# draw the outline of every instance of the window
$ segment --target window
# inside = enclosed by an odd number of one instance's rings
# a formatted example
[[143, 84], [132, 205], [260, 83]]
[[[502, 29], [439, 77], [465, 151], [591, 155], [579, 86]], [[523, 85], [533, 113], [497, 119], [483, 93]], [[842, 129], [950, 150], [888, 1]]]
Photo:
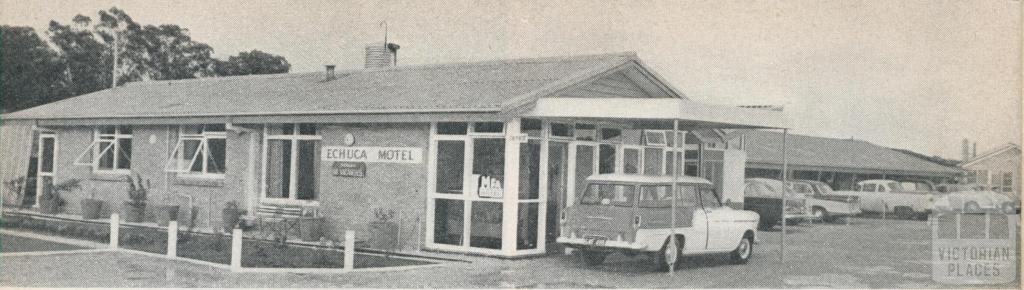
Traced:
[[551, 137], [568, 138], [574, 138], [574, 131], [572, 126], [568, 124], [562, 123], [551, 123]]
[[575, 125], [574, 133], [576, 140], [583, 141], [596, 141], [596, 126], [589, 124], [585, 124], [579, 123]]
[[600, 130], [601, 134], [601, 141], [603, 142], [620, 143], [622, 140], [622, 130], [613, 128], [603, 128]]
[[320, 136], [316, 135], [316, 126], [312, 124], [285, 124], [266, 127], [267, 135], [265, 140], [267, 149], [264, 153], [264, 170], [267, 177], [264, 182], [265, 194], [263, 198], [283, 200], [304, 200], [308, 201], [316, 199], [318, 190], [319, 157], [318, 153]]
[[468, 131], [468, 124], [463, 122], [442, 122], [437, 124], [437, 134], [442, 135], [466, 135]]
[[713, 189], [709, 188], [702, 188], [699, 190], [701, 202], [704, 208], [713, 208], [722, 207], [719, 200]]
[[877, 187], [877, 185], [875, 184], [865, 184], [863, 185], [858, 185], [858, 187], [862, 187], [861, 190], [861, 191], [868, 192], [875, 192]]
[[635, 148], [625, 148], [623, 151], [623, 173], [630, 174], [635, 174], [640, 173], [640, 150]]
[[604, 144], [599, 145], [599, 169], [598, 173], [601, 174], [614, 173], [616, 165], [616, 147], [612, 145]]
[[[668, 194], [671, 190], [671, 185], [648, 185], [646, 186], [641, 186], [641, 193], [639, 197], [638, 204], [640, 207], [649, 208], [666, 208], [671, 207], [672, 196]], [[685, 197], [679, 196], [676, 198], [682, 199]]]
[[208, 124], [206, 125], [191, 125], [179, 127], [178, 140], [165, 166], [165, 171], [200, 176], [211, 176], [222, 177], [226, 170], [226, 133], [225, 126], [221, 124]]
[[581, 204], [594, 205], [610, 205], [626, 207], [632, 207], [632, 203], [635, 186], [631, 185], [615, 184], [591, 184], [587, 191], [584, 195], [580, 202]]
[[74, 165], [91, 166], [93, 171], [102, 172], [126, 172], [131, 169], [132, 139], [132, 129], [128, 126], [102, 126], [94, 130], [94, 140], [75, 160]]
[[459, 140], [443, 140], [437, 142], [436, 192], [446, 194], [463, 194], [463, 181], [465, 146], [465, 141]]
[[667, 132], [662, 130], [645, 130], [643, 136], [644, 134], [644, 145], [650, 146], [663, 147], [668, 145], [667, 137]]
[[1005, 192], [1013, 192], [1013, 173], [1011, 172], [1003, 172], [1002, 179], [1002, 187], [1003, 185], [1002, 191]]

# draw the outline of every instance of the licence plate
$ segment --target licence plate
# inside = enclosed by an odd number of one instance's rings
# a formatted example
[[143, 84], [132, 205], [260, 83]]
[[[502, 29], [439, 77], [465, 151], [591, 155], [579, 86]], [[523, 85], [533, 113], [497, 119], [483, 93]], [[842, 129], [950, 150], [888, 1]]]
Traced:
[[607, 238], [605, 237], [592, 236], [590, 237], [586, 237], [585, 239], [587, 244], [598, 246], [602, 246], [606, 244]]

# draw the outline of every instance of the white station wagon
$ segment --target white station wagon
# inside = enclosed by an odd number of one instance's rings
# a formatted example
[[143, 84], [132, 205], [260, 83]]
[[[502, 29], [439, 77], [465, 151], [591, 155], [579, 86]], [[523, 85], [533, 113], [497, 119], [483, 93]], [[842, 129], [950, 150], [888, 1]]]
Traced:
[[676, 245], [670, 247], [672, 203], [671, 188], [674, 177], [613, 174], [603, 174], [589, 177], [586, 182], [586, 190], [576, 204], [566, 209], [562, 222], [561, 236], [556, 241], [580, 251], [586, 264], [600, 265], [607, 255], [614, 252], [621, 252], [630, 256], [641, 253], [654, 257], [659, 268], [664, 269], [672, 259], [679, 265], [679, 255], [731, 253], [734, 263], [746, 263], [752, 254], [759, 215], [755, 212], [733, 209], [722, 205], [710, 182], [704, 179], [686, 176], [678, 178], [676, 221]]

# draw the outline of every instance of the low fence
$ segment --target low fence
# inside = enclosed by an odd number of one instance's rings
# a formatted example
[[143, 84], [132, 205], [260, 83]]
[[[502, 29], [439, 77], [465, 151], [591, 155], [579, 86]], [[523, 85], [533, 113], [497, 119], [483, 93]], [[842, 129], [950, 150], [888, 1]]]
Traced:
[[170, 221], [166, 228], [122, 223], [118, 214], [112, 214], [109, 222], [73, 220], [46, 216], [24, 215], [9, 215], [5, 214], [5, 227], [19, 228], [47, 234], [55, 234], [70, 238], [85, 239], [108, 244], [110, 249], [125, 250], [152, 256], [158, 256], [199, 263], [241, 272], [345, 272], [357, 270], [384, 270], [436, 265], [438, 261], [409, 255], [366, 252], [356, 253], [355, 232], [350, 230], [344, 232], [344, 240], [326, 245], [309, 245], [286, 243], [282, 240], [269, 240], [246, 237], [242, 229], [236, 228], [230, 234], [193, 232], [191, 228], [183, 230], [176, 221]]

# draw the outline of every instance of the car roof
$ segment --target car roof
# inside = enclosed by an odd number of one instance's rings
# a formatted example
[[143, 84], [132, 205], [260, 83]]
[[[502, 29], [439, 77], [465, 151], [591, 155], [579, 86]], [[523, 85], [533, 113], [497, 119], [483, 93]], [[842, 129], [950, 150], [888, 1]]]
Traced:
[[857, 182], [860, 183], [883, 183], [898, 182], [894, 180], [882, 179], [872, 179], [870, 180], [864, 180]]
[[[616, 173], [614, 174], [605, 174], [593, 175], [587, 178], [587, 181], [598, 182], [616, 182], [639, 183], [656, 183], [661, 184], [665, 183], [670, 184], [674, 181], [674, 176], [658, 176], [634, 174], [622, 174]], [[708, 180], [702, 178], [691, 176], [678, 176], [677, 182], [682, 183], [711, 184]]]

